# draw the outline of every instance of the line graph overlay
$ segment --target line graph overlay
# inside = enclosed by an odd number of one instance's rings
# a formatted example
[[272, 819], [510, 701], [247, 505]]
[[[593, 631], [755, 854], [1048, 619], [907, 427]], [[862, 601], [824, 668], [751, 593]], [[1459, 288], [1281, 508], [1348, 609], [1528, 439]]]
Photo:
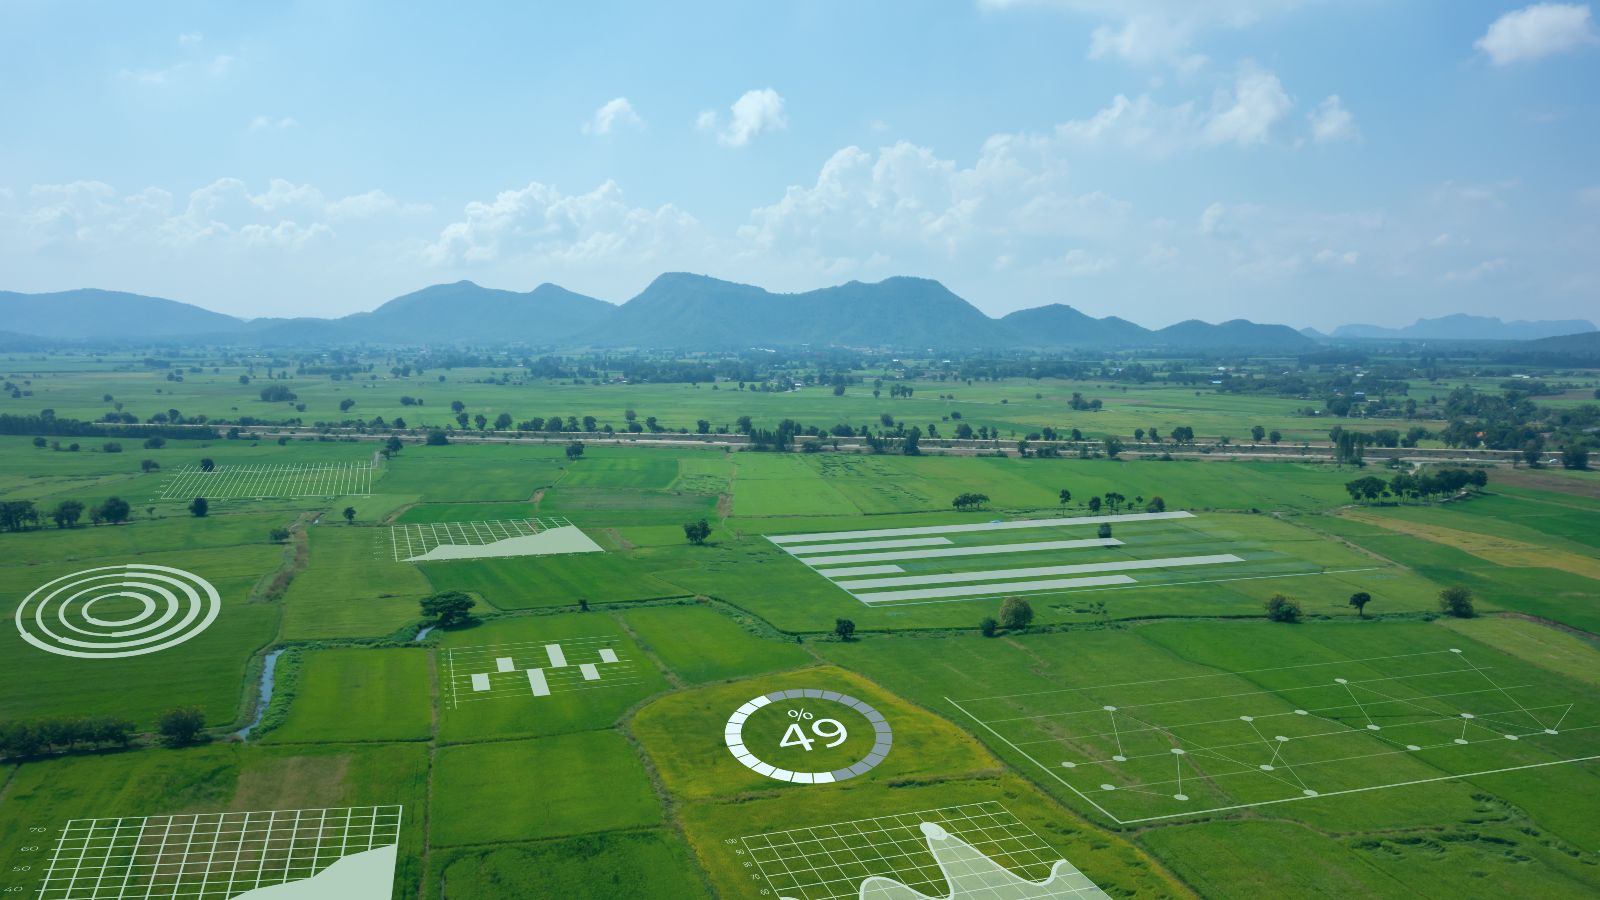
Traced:
[[212, 500], [233, 499], [278, 499], [314, 496], [368, 496], [376, 469], [369, 463], [344, 463], [260, 465], [220, 465], [207, 472], [198, 466], [185, 467], [168, 476], [153, 498], [159, 501], [187, 502], [198, 496]]
[[[402, 811], [398, 806], [360, 807], [70, 820], [52, 848], [37, 900], [129, 900], [133, 898], [207, 900], [247, 896], [282, 884], [273, 896], [302, 896], [310, 900], [334, 894], [319, 892], [335, 885], [342, 900], [386, 900], [391, 897], [396, 848]], [[303, 883], [307, 889], [292, 892], [287, 886]]]
[[610, 688], [643, 683], [644, 674], [626, 642], [617, 636], [570, 638], [446, 649], [446, 664], [452, 709], [468, 702], [522, 697], [542, 697], [560, 693]]
[[1548, 691], [1474, 662], [1457, 647], [1416, 653], [1147, 680], [948, 701], [1112, 820], [1127, 824], [1584, 761], [1600, 758], [1600, 716], [1592, 703]]
[[737, 841], [740, 853], [752, 863], [776, 897], [797, 900], [832, 900], [867, 896], [911, 900], [920, 896], [997, 900], [1032, 898], [1102, 898], [1106, 896], [998, 801], [980, 803], [745, 836]]
[[[378, 556], [389, 555], [397, 562], [489, 556], [540, 555], [565, 553], [598, 552], [604, 551], [563, 516], [455, 522], [413, 523], [391, 526], [387, 535], [379, 540], [375, 550]], [[453, 548], [480, 548], [480, 552], [464, 549], [456, 552]]]

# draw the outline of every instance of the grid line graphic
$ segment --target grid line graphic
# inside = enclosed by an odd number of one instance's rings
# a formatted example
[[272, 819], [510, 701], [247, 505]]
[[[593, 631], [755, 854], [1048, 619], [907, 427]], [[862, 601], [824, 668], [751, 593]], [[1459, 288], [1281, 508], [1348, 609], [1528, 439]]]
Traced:
[[1473, 661], [1458, 647], [1421, 652], [1075, 687], [946, 701], [1116, 823], [1133, 824], [1600, 759], [1600, 710], [1588, 699], [1546, 695], [1544, 689]]
[[[224, 900], [255, 889], [310, 879], [345, 857], [398, 844], [402, 807], [384, 806], [83, 819], [69, 820], [54, 845], [36, 898], [40, 900]], [[389, 896], [391, 884], [374, 885], [374, 896]]]
[[246, 465], [218, 466], [208, 472], [195, 465], [185, 467], [169, 476], [155, 495], [154, 500], [186, 502], [196, 497], [204, 497], [210, 500], [241, 499], [284, 499], [306, 497], [370, 496], [375, 468], [369, 463], [329, 463], [319, 464]]
[[[996, 800], [972, 804], [758, 834], [730, 841], [755, 870], [751, 880], [765, 883], [775, 897], [796, 900], [854, 900], [867, 895], [910, 896], [888, 892], [887, 878], [929, 897], [949, 897], [957, 889], [951, 880], [982, 874], [989, 861], [1010, 873], [1003, 886], [988, 878], [992, 888], [960, 891], [957, 896], [974, 900], [990, 897], [1012, 900], [1105, 896], [1032, 830]], [[936, 857], [930, 848], [929, 831], [943, 831], [982, 855], [968, 860]], [[1063, 868], [1077, 879], [1050, 877]]]
[[572, 523], [563, 516], [463, 522], [415, 523], [391, 526], [389, 538], [379, 550], [380, 556], [385, 550], [397, 561], [405, 561], [425, 554], [439, 546], [482, 546], [514, 538], [532, 535], [562, 527], [571, 527]]

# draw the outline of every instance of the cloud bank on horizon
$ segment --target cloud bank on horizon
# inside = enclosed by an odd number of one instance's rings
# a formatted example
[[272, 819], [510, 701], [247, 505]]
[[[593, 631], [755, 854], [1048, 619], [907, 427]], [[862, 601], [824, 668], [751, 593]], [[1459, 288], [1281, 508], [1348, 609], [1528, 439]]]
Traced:
[[342, 315], [432, 282], [466, 279], [523, 290], [545, 280], [621, 302], [663, 270], [690, 270], [789, 291], [905, 273], [939, 279], [993, 315], [1054, 301], [1156, 324], [1237, 316], [1326, 327], [1354, 320], [1393, 324], [1454, 312], [1556, 319], [1591, 314], [1600, 286], [1600, 172], [1590, 151], [1600, 134], [1600, 38], [1588, 3], [1429, 0], [1400, 7], [1310, 0], [979, 0], [969, 5], [819, 3], [773, 13], [727, 2], [693, 17], [638, 10], [623, 26], [593, 10], [393, 10], [380, 6], [240, 12], [173, 6], [110, 11], [92, 22], [53, 7], [0, 9], [0, 97], [11, 114], [0, 145], [0, 289], [48, 290], [95, 286], [175, 297], [239, 315]]

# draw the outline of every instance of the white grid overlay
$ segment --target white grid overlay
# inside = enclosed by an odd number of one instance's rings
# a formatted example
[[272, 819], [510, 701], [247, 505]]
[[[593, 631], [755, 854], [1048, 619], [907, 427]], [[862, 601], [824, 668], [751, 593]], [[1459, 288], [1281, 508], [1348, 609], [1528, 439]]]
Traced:
[[224, 900], [253, 889], [308, 879], [345, 856], [397, 844], [402, 807], [386, 806], [90, 819], [68, 821], [53, 848], [37, 898], [41, 900], [171, 900], [175, 898]]
[[[929, 848], [921, 823], [933, 822], [1025, 880], [1038, 882], [1049, 878], [1053, 866], [1064, 858], [997, 801], [978, 803], [748, 836], [739, 839], [741, 854], [755, 866], [754, 880], [764, 880], [776, 897], [797, 900], [859, 899], [863, 881], [873, 876], [891, 878], [930, 897], [947, 897], [951, 888]], [[1057, 885], [1039, 888], [1030, 897], [1045, 898], [1104, 895]], [[961, 897], [982, 898], [982, 893], [964, 893]]]
[[[1458, 647], [1424, 652], [1178, 677], [947, 701], [1116, 823], [1130, 824], [1600, 759], [1591, 730], [1600, 727], [1592, 709], [1566, 697], [1544, 697], [1531, 685], [1508, 682], [1490, 667], [1477, 665]], [[1425, 778], [1420, 762], [1452, 773]]]
[[[473, 701], [534, 696], [527, 673], [530, 668], [541, 672], [541, 680], [550, 694], [617, 687], [643, 683], [644, 677], [625, 640], [619, 637], [568, 638], [446, 649], [446, 668], [452, 709]], [[552, 665], [549, 647], [559, 647], [563, 657], [561, 666]], [[474, 676], [486, 680], [487, 689], [475, 689]], [[501, 667], [501, 659], [511, 659], [510, 667]], [[592, 667], [590, 674], [583, 671], [586, 664]], [[601, 652], [608, 650], [614, 661]]]
[[189, 501], [196, 497], [211, 499], [281, 499], [314, 496], [329, 497], [370, 495], [374, 468], [370, 463], [331, 463], [323, 464], [249, 465], [218, 466], [208, 473], [197, 466], [185, 467], [169, 476], [153, 499], [164, 501]]
[[481, 546], [513, 538], [526, 536], [561, 527], [569, 527], [573, 524], [564, 517], [535, 517], [535, 518], [438, 523], [418, 523], [391, 526], [388, 544], [390, 553], [395, 561], [405, 561], [425, 554], [439, 546]]

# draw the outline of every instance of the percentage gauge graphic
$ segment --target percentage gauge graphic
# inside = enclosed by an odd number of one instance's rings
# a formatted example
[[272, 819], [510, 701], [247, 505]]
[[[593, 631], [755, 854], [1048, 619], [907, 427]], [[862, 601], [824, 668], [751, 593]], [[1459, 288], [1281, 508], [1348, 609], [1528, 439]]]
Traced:
[[[826, 784], [841, 781], [867, 772], [883, 761], [892, 747], [892, 729], [882, 714], [868, 704], [854, 697], [833, 691], [813, 689], [792, 689], [760, 695], [743, 704], [730, 716], [725, 728], [725, 741], [730, 751], [739, 762], [757, 773], [777, 780], [803, 784]], [[867, 719], [874, 731], [874, 743], [866, 755], [852, 766], [823, 772], [794, 771], [777, 767], [763, 761], [744, 744], [743, 725], [755, 712], [772, 703], [792, 699], [814, 699], [834, 702], [853, 709]]]

